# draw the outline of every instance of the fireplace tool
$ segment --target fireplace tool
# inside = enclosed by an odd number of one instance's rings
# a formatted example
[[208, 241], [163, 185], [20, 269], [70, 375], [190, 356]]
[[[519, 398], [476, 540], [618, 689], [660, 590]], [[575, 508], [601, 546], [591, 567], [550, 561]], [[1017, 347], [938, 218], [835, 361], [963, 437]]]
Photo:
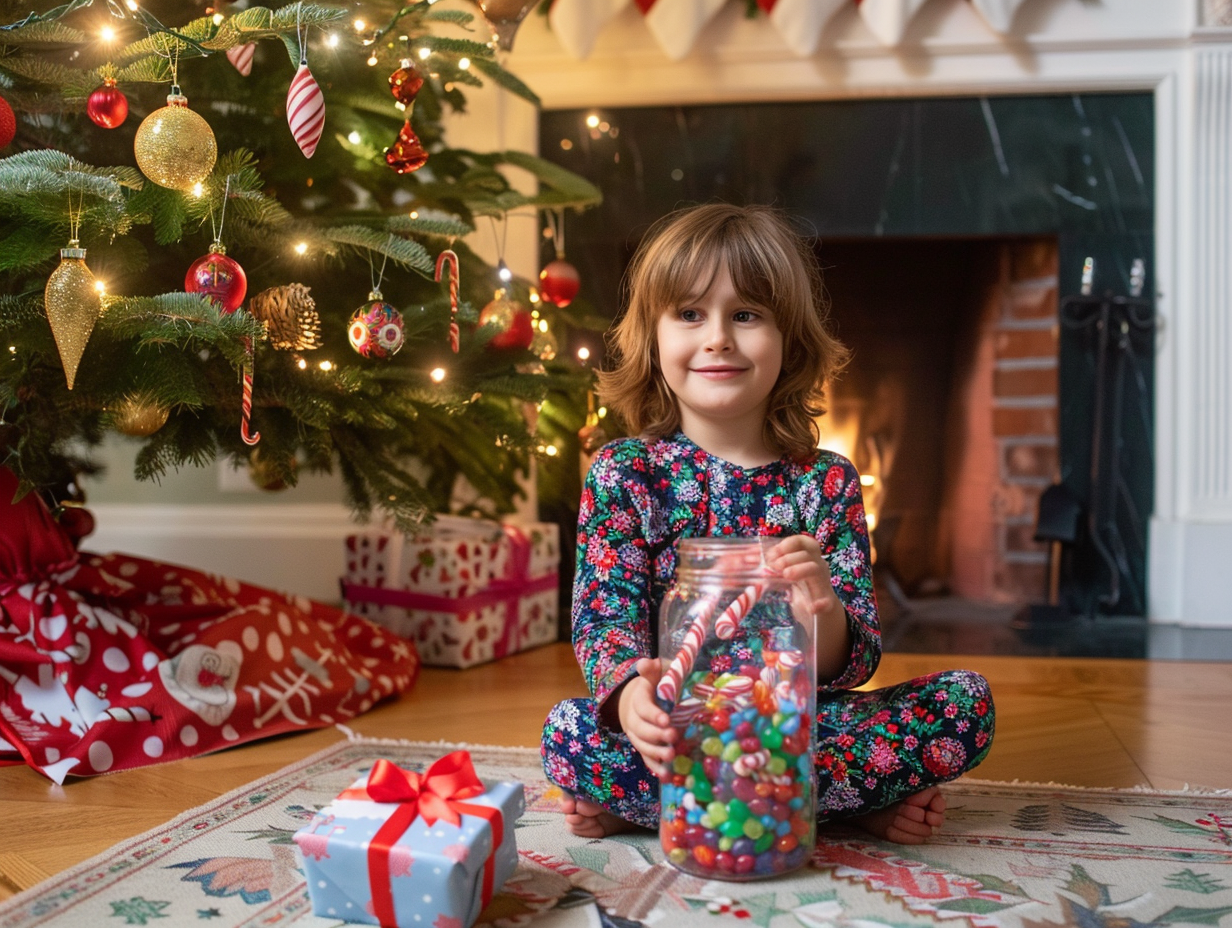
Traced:
[[[1146, 605], [1135, 586], [1122, 583], [1132, 575], [1120, 511], [1129, 532], [1141, 545], [1145, 539], [1143, 521], [1127, 485], [1121, 461], [1127, 374], [1132, 377], [1141, 397], [1149, 395], [1146, 380], [1133, 351], [1131, 332], [1150, 332], [1154, 324], [1154, 302], [1141, 296], [1146, 277], [1143, 259], [1132, 261], [1130, 296], [1092, 296], [1095, 262], [1089, 256], [1084, 263], [1080, 295], [1062, 299], [1059, 312], [1062, 327], [1087, 334], [1094, 339], [1094, 393], [1090, 444], [1089, 497], [1085, 503], [1059, 479], [1041, 495], [1034, 539], [1050, 543], [1048, 602], [1045, 606], [1031, 605], [1014, 623], [1020, 627], [1072, 619], [1071, 611], [1060, 602], [1061, 564], [1066, 549], [1088, 541], [1108, 577], [1088, 606], [1091, 618], [1099, 608], [1144, 614]], [[1139, 409], [1149, 434], [1146, 405], [1140, 402]]]

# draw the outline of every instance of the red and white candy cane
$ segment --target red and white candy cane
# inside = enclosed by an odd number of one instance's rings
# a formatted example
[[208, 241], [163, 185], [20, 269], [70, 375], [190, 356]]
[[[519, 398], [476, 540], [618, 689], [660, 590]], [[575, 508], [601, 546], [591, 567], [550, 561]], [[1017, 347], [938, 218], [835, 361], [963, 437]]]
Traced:
[[724, 611], [715, 622], [715, 633], [720, 639], [727, 640], [733, 637], [741, 620], [758, 601], [764, 589], [764, 584], [759, 581], [754, 581], [748, 585]]
[[242, 403], [241, 436], [244, 443], [250, 446], [256, 445], [260, 439], [260, 432], [251, 431], [251, 417], [254, 369], [255, 365], [253, 344], [251, 339], [245, 339], [246, 359], [242, 374], [242, 382], [243, 386]]
[[451, 309], [451, 318], [449, 331], [450, 347], [455, 354], [459, 351], [459, 328], [457, 322], [459, 279], [459, 266], [457, 254], [451, 249], [446, 249], [440, 253], [437, 259], [435, 269], [435, 280], [439, 282], [442, 278], [443, 267], [446, 263], [450, 264], [449, 290]]

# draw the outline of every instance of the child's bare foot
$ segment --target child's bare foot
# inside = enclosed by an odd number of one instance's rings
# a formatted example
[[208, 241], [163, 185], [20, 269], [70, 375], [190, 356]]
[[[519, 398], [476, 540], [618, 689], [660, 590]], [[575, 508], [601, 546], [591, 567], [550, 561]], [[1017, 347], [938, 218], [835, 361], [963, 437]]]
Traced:
[[912, 795], [885, 808], [851, 819], [852, 823], [878, 837], [896, 843], [911, 845], [923, 844], [931, 836], [939, 831], [945, 820], [945, 799], [936, 786]]
[[599, 838], [633, 829], [632, 824], [607, 811], [598, 805], [583, 799], [579, 799], [567, 793], [561, 797], [561, 809], [567, 824], [572, 833], [580, 837]]

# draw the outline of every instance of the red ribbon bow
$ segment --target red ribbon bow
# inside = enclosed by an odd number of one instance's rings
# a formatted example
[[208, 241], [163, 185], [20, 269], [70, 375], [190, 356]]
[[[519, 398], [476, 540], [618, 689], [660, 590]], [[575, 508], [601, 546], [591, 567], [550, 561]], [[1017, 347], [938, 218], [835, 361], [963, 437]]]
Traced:
[[492, 829], [492, 849], [485, 862], [481, 902], [486, 907], [494, 891], [495, 854], [503, 839], [503, 817], [500, 808], [462, 801], [484, 793], [485, 788], [477, 776], [468, 751], [456, 751], [437, 760], [422, 774], [401, 768], [386, 759], [379, 759], [371, 770], [366, 787], [343, 790], [339, 798], [395, 803], [399, 806], [373, 837], [368, 850], [369, 879], [373, 902], [373, 912], [382, 926], [389, 928], [396, 925], [390, 868], [390, 852], [397, 841], [418, 817], [430, 826], [440, 819], [460, 827], [462, 813], [483, 817]]

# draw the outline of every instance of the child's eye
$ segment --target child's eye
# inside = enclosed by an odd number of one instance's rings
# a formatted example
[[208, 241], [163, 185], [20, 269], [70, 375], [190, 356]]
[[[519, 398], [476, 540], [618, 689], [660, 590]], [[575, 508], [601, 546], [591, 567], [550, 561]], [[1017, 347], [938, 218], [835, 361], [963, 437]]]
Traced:
[[683, 308], [678, 311], [678, 316], [682, 321], [691, 322], [700, 320], [701, 316], [697, 310], [688, 308]]
[[733, 314], [733, 320], [741, 323], [754, 321], [759, 318], [759, 314], [752, 310], [740, 310]]

